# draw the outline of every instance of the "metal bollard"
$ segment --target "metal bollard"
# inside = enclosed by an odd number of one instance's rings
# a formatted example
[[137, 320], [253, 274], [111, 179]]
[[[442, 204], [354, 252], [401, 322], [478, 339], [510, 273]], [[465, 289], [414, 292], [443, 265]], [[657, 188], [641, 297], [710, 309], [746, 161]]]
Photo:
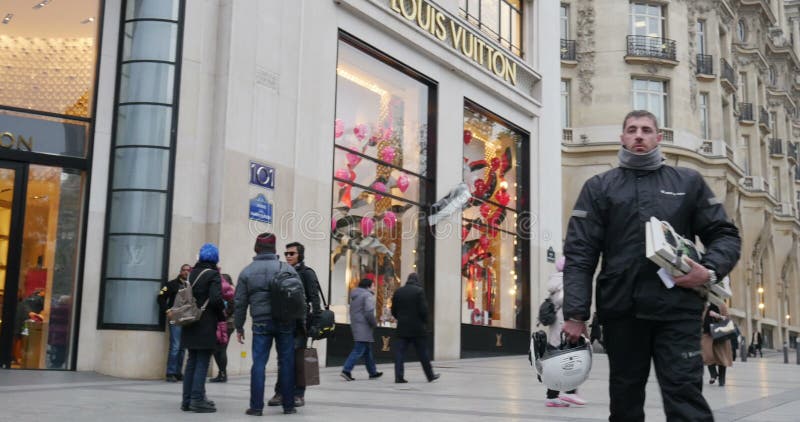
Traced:
[[[748, 357], [748, 352], [747, 347], [743, 342], [740, 346], [740, 352], [741, 360], [742, 362], [746, 362]], [[800, 352], [798, 355], [798, 364], [800, 364]]]
[[787, 364], [789, 363], [788, 346], [785, 342], [783, 348], [784, 359], [784, 363]]

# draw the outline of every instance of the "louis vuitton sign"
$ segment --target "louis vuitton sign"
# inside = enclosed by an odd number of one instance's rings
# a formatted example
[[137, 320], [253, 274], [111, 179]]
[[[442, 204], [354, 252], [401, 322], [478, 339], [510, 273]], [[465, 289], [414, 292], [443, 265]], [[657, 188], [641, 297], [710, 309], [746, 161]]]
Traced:
[[517, 85], [517, 63], [504, 51], [485, 41], [481, 36], [454, 20], [443, 11], [424, 0], [389, 0], [390, 9], [458, 52], [513, 86]]

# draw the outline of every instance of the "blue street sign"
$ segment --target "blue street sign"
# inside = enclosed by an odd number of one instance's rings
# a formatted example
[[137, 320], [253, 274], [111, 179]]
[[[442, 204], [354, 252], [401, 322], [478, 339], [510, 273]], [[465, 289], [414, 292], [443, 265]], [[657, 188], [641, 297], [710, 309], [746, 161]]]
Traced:
[[263, 194], [258, 194], [256, 197], [250, 200], [249, 215], [249, 219], [265, 223], [272, 223], [273, 219], [273, 205], [265, 198]]
[[265, 165], [250, 161], [250, 182], [248, 183], [268, 189], [274, 189], [275, 175], [275, 169]]

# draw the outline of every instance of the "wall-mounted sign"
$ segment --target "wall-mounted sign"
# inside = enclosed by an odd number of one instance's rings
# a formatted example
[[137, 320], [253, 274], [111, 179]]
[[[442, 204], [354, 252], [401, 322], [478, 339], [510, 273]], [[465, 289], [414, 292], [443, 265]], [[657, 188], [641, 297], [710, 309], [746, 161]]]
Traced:
[[266, 223], [272, 223], [273, 219], [273, 205], [265, 198], [263, 194], [259, 194], [250, 200], [249, 215], [249, 219], [255, 221]]
[[274, 189], [275, 177], [275, 169], [265, 165], [250, 161], [250, 184], [269, 189]]
[[429, 33], [440, 41], [443, 42], [481, 66], [486, 68], [496, 76], [516, 87], [517, 80], [517, 63], [499, 47], [485, 41], [483, 37], [452, 19], [446, 12], [423, 0], [389, 0], [390, 9], [404, 18], [415, 23], [417, 27]]
[[554, 263], [556, 260], [556, 254], [552, 246], [547, 249], [547, 262]]

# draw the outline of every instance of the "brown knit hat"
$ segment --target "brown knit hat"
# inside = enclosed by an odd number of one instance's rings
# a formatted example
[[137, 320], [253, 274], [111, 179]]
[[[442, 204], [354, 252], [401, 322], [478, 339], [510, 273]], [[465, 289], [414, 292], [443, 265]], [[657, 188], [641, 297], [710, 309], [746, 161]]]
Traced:
[[255, 241], [254, 250], [257, 253], [276, 253], [276, 237], [273, 233], [265, 232], [258, 235]]

